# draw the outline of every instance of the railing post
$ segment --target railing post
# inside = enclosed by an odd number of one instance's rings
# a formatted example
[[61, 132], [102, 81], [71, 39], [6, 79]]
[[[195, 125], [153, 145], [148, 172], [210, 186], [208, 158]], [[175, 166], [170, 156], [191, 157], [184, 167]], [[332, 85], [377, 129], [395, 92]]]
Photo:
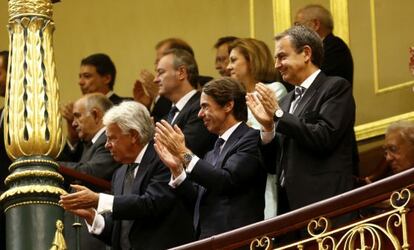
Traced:
[[6, 214], [6, 244], [8, 250], [35, 249], [52, 249], [65, 249], [63, 237], [61, 235], [63, 216], [63, 209], [58, 205], [59, 195], [66, 193], [61, 187], [64, 178], [57, 172], [58, 165], [54, 160], [58, 155], [63, 143], [62, 132], [62, 121], [59, 109], [59, 96], [58, 83], [56, 78], [52, 39], [54, 24], [52, 19], [53, 7], [53, 0], [9, 0], [9, 21], [8, 25], [10, 41], [10, 50], [6, 89], [4, 125], [5, 144], [8, 155], [14, 160], [9, 169], [11, 173], [5, 180], [9, 188], [0, 198]]

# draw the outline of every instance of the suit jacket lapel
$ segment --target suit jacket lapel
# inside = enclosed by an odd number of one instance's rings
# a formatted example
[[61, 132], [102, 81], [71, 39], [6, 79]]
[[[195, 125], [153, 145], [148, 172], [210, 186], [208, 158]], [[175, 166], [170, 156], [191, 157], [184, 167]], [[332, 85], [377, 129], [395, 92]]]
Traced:
[[226, 156], [231, 150], [234, 146], [244, 134], [245, 134], [249, 127], [243, 122], [242, 122], [231, 135], [226, 142], [221, 152], [217, 161], [216, 166], [220, 166], [221, 167], [223, 161], [226, 157]]
[[318, 91], [321, 83], [324, 82], [325, 76], [323, 73], [324, 72], [320, 72], [311, 85], [308, 90], [307, 89], [295, 110], [293, 113], [295, 116], [299, 116], [302, 112], [306, 106], [307, 104]]
[[154, 164], [155, 160], [155, 151], [153, 146], [153, 142], [150, 142], [147, 147], [142, 159], [140, 163], [133, 183], [132, 190], [133, 193], [137, 193], [135, 192], [140, 189], [143, 182], [143, 180], [147, 173], [148, 167], [150, 164]]
[[289, 92], [283, 99], [282, 99], [280, 103], [279, 102], [280, 107], [283, 111], [288, 113], [289, 111], [291, 102], [294, 100], [294, 91]]
[[116, 195], [122, 194], [123, 190], [123, 183], [125, 178], [126, 172], [128, 166], [125, 164], [123, 164], [119, 169], [115, 179], [114, 180], [114, 187], [113, 194]]
[[88, 147], [84, 144], [83, 145], [84, 149], [81, 157], [81, 161], [86, 161], [90, 160], [93, 156], [96, 149], [106, 142], [106, 136], [105, 132], [103, 133], [102, 133], [94, 143]]
[[199, 101], [200, 96], [200, 92], [195, 92], [197, 93], [193, 95], [184, 106], [175, 119], [174, 118], [173, 124], [177, 124], [188, 111], [192, 106], [194, 102]]

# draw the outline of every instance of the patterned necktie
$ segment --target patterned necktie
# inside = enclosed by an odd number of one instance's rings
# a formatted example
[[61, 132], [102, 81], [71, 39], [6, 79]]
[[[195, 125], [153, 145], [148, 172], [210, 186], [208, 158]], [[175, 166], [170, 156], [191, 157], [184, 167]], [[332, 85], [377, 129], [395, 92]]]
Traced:
[[[129, 235], [130, 229], [132, 225], [133, 220], [121, 220], [120, 242], [120, 244], [122, 249], [131, 249], [131, 247], [129, 239]], [[137, 163], [130, 163], [132, 164], [128, 164], [123, 185], [123, 194], [131, 194], [133, 181], [134, 181], [134, 172], [136, 168], [139, 164]]]
[[168, 123], [172, 124], [172, 122], [176, 113], [177, 112], [179, 111], [177, 107], [174, 105], [173, 105], [170, 110], [167, 116], [167, 119]]
[[131, 194], [132, 186], [134, 179], [134, 174], [135, 168], [140, 164], [136, 163], [130, 163], [132, 164], [128, 164], [123, 185], [123, 194]]
[[295, 98], [293, 104], [292, 102], [293, 108], [291, 109], [291, 113], [293, 113], [297, 107], [302, 98], [304, 93], [306, 89], [306, 88], [301, 86], [297, 86], [296, 88], [295, 86], [294, 95]]

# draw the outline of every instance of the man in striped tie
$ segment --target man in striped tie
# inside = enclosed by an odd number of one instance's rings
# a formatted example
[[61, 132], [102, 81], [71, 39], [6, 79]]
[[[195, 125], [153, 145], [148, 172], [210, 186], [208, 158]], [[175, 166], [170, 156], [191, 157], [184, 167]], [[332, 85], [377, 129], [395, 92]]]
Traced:
[[278, 174], [279, 206], [278, 212], [285, 213], [336, 195], [349, 190], [353, 188], [353, 129], [355, 118], [355, 104], [352, 94], [351, 84], [344, 78], [326, 76], [320, 69], [323, 56], [323, 48], [321, 39], [315, 32], [303, 26], [298, 25], [289, 29], [275, 37], [275, 54], [276, 62], [275, 66], [280, 72], [284, 80], [295, 86], [295, 91], [291, 92], [279, 101], [275, 98], [274, 94], [261, 84], [256, 85], [257, 95], [248, 94], [247, 103], [254, 116], [262, 125], [263, 156], [269, 172]]

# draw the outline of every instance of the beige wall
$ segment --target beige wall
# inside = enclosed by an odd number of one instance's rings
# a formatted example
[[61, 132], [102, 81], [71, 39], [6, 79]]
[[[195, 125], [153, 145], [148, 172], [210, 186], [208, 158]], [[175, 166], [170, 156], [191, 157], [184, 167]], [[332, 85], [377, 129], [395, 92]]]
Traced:
[[[215, 53], [212, 46], [218, 37], [226, 35], [245, 37], [250, 36], [249, 7], [250, 0], [125, 0], [121, 1], [105, 0], [65, 0], [55, 5], [54, 19], [56, 26], [54, 40], [58, 77], [60, 84], [62, 102], [67, 102], [80, 96], [77, 80], [80, 59], [92, 53], [99, 52], [108, 53], [116, 63], [118, 74], [115, 90], [122, 95], [130, 95], [133, 82], [140, 69], [145, 68], [152, 69], [154, 58], [154, 44], [165, 37], [180, 37], [188, 41], [194, 48], [201, 73], [217, 77], [213, 62]], [[373, 1], [375, 9], [377, 38], [377, 62], [373, 61], [372, 38], [372, 31], [370, 13], [370, 1], [349, 0], [349, 29], [350, 45], [355, 62], [354, 93], [357, 104], [357, 125], [412, 111], [414, 107], [412, 86], [381, 94], [374, 93], [374, 64], [378, 65], [379, 88], [383, 88], [414, 80], [407, 70], [408, 54], [408, 47], [414, 45], [412, 28], [414, 23], [411, 12], [414, 8], [414, 0], [385, 1]], [[273, 25], [272, 0], [254, 0], [254, 28], [256, 37], [263, 40], [272, 47]], [[7, 1], [0, 1], [0, 50], [8, 48], [8, 34], [5, 26], [7, 22]], [[291, 0], [292, 17], [298, 8], [308, 3], [320, 3], [329, 8], [330, 0], [309, 1], [303, 0]]]

